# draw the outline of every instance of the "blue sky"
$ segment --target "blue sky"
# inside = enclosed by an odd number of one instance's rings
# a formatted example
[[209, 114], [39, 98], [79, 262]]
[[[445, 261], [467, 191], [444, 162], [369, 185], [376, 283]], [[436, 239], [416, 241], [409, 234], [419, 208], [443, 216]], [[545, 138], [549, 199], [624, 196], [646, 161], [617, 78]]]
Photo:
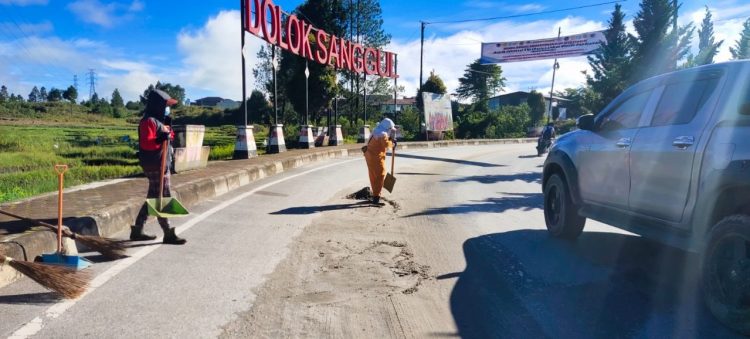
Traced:
[[[5, 84], [12, 92], [26, 96], [34, 85], [65, 88], [73, 83], [73, 76], [78, 75], [80, 97], [87, 97], [89, 90], [87, 72], [93, 68], [97, 74], [97, 93], [108, 98], [114, 88], [119, 88], [126, 100], [135, 100], [139, 92], [156, 80], [182, 84], [191, 100], [212, 94], [239, 100], [241, 73], [239, 63], [239, 1], [78, 0], [74, 1], [40, 0], [0, 0], [0, 84]], [[542, 38], [555, 35], [559, 26], [566, 35], [604, 28], [614, 4], [586, 9], [487, 22], [428, 25], [426, 31], [425, 74], [433, 70], [443, 78], [451, 91], [455, 89], [466, 65], [478, 57], [481, 42]], [[418, 84], [419, 62], [419, 20], [436, 21], [514, 15], [599, 3], [607, 1], [523, 1], [509, 0], [421, 1], [385, 0], [381, 2], [386, 30], [394, 37], [389, 49], [399, 54], [399, 84], [406, 86], [406, 95], [412, 95]], [[742, 22], [750, 16], [750, 3], [744, 0], [682, 1], [681, 23], [698, 22], [707, 3], [715, 14], [717, 38], [731, 40], [724, 43], [719, 59], [728, 59], [728, 48], [736, 40]], [[501, 65], [508, 82], [506, 91], [535, 89], [548, 90], [551, 75], [550, 60]], [[562, 59], [557, 88], [580, 86], [583, 80], [582, 71], [588, 69], [585, 58]], [[260, 39], [248, 35], [248, 65], [254, 65], [254, 51], [262, 45]], [[639, 1], [622, 1], [628, 20], [637, 12]], [[278, 4], [289, 12], [302, 1], [278, 0]]]

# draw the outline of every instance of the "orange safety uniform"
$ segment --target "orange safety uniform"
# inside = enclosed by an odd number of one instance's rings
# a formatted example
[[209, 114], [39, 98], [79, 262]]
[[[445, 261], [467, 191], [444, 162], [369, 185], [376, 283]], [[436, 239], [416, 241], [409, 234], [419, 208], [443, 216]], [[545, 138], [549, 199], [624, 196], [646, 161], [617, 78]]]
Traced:
[[368, 169], [372, 193], [374, 197], [380, 197], [386, 175], [385, 159], [387, 150], [392, 149], [392, 142], [387, 136], [381, 135], [370, 139], [367, 145], [367, 150], [364, 155], [365, 157]]

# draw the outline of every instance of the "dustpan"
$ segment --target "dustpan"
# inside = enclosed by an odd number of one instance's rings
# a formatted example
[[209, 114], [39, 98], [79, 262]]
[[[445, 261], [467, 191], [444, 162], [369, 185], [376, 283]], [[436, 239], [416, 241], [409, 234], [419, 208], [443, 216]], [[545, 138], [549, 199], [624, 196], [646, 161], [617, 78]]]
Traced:
[[154, 216], [162, 218], [171, 218], [189, 215], [189, 213], [182, 203], [175, 198], [163, 196], [164, 178], [166, 167], [166, 163], [167, 153], [169, 150], [168, 140], [165, 140], [162, 145], [162, 155], [159, 190], [159, 198], [150, 198], [146, 200], [146, 203], [149, 216]]
[[169, 197], [163, 197], [161, 204], [161, 209], [160, 207], [160, 203], [158, 198], [151, 199], [147, 199], [146, 202], [149, 216], [154, 216], [162, 218], [166, 218], [179, 217], [189, 215], [189, 212], [177, 199]]
[[64, 174], [68, 169], [67, 165], [55, 165], [55, 170], [58, 175], [59, 188], [58, 195], [58, 214], [57, 237], [57, 251], [53, 253], [45, 253], [41, 255], [42, 262], [49, 264], [69, 267], [76, 270], [80, 270], [86, 268], [92, 264], [91, 262], [77, 255], [69, 254], [64, 254], [62, 239], [63, 234], [62, 230], [63, 226], [62, 222], [63, 208], [63, 200]]
[[392, 152], [392, 161], [391, 172], [387, 174], [384, 181], [384, 185], [383, 187], [390, 193], [392, 193], [396, 180], [395, 176], [393, 175], [394, 171], [395, 163], [395, 147], [394, 145]]

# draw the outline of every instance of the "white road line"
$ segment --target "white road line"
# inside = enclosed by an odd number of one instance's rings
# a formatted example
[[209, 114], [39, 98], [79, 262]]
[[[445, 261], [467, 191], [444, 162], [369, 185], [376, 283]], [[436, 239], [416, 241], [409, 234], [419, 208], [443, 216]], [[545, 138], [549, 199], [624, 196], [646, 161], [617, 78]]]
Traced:
[[[121, 260], [116, 264], [92, 280], [89, 289], [77, 299], [65, 300], [59, 302], [47, 309], [43, 317], [37, 317], [24, 325], [8, 337], [10, 339], [24, 339], [35, 335], [43, 329], [45, 320], [58, 318], [66, 311], [82, 299], [110, 280], [118, 274], [162, 246], [159, 242], [157, 245], [149, 246], [137, 251], [129, 257]], [[176, 228], [176, 233], [179, 234], [185, 231], [214, 214], [258, 192], [275, 185], [302, 176], [318, 171], [356, 161], [362, 161], [362, 158], [357, 158], [319, 167], [283, 178], [263, 185], [224, 202], [193, 218], [186, 223]]]

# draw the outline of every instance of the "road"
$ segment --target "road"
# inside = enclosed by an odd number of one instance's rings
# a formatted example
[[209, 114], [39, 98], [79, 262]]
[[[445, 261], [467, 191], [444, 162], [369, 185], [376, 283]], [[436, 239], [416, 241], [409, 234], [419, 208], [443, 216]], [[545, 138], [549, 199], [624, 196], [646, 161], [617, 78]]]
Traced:
[[[264, 179], [193, 208], [191, 217], [173, 221], [188, 242], [187, 246], [168, 246], [157, 243], [136, 243], [130, 250], [131, 258], [113, 262], [98, 262], [92, 269], [96, 276], [88, 294], [76, 301], [61, 301], [26, 279], [0, 290], [0, 335], [21, 338], [177, 338], [236, 337], [389, 338], [460, 337], [560, 338], [733, 337], [703, 308], [697, 286], [697, 257], [659, 245], [589, 219], [583, 235], [574, 243], [549, 238], [544, 228], [540, 182], [543, 159], [533, 155], [533, 145], [497, 145], [424, 150], [398, 154], [395, 190], [384, 207], [373, 207], [345, 197], [368, 184], [364, 159], [355, 157], [316, 164]], [[160, 233], [152, 223], [149, 231]]]

